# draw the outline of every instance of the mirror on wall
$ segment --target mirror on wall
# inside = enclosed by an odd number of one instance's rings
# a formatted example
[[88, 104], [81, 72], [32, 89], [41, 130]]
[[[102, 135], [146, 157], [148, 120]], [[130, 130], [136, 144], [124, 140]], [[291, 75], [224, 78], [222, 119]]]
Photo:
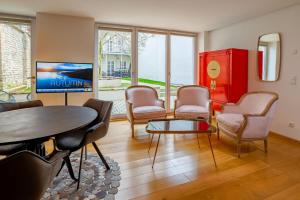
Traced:
[[257, 50], [258, 52], [258, 75], [260, 80], [265, 81], [277, 81], [279, 77], [280, 70], [281, 50], [280, 51], [281, 45], [281, 41], [280, 34], [278, 33], [272, 33], [270, 34], [266, 34], [259, 37]]

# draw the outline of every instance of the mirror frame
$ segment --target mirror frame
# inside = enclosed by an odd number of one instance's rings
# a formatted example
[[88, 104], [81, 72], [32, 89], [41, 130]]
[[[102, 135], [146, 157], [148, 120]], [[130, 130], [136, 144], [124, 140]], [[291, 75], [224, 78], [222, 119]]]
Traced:
[[[271, 33], [261, 34], [258, 38], [257, 42], [256, 57], [257, 61], [256, 62], [256, 67], [258, 80], [262, 82], [274, 82], [279, 81], [281, 72], [281, 64], [282, 60], [281, 62], [282, 54], [282, 44], [281, 40], [282, 38], [280, 33], [278, 32], [275, 32]], [[278, 34], [279, 38], [280, 52], [279, 51], [280, 55], [279, 64], [278, 75], [276, 80], [262, 80], [259, 75], [259, 62], [258, 58], [259, 48], [259, 44], [261, 37], [266, 36], [264, 35], [269, 35], [272, 34]]]

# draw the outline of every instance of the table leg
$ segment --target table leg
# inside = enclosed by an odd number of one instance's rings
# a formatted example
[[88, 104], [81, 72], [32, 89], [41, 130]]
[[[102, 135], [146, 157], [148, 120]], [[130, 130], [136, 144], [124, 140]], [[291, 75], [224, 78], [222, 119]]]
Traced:
[[199, 135], [200, 134], [197, 134], [197, 139], [199, 150], [200, 148]]
[[214, 154], [211, 142], [210, 137], [211, 139], [211, 134], [207, 134], [208, 138], [211, 151], [213, 158], [215, 166], [216, 168], [217, 166], [217, 164], [216, 163]]
[[148, 150], [148, 154], [149, 154], [152, 144], [154, 135], [153, 133], [151, 139]]
[[155, 153], [152, 165], [152, 169], [153, 168], [155, 161], [158, 148], [161, 134], [159, 134], [158, 141], [156, 147]]

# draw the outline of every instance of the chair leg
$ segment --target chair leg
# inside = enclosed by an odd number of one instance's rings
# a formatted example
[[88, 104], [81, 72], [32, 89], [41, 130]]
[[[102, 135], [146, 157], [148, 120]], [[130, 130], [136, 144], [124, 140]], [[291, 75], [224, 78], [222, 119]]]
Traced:
[[131, 121], [131, 128], [132, 134], [132, 138], [134, 138], [134, 125]]
[[77, 190], [79, 189], [80, 181], [81, 174], [82, 162], [83, 155], [84, 147], [82, 147], [81, 150], [80, 162], [78, 175]]
[[87, 160], [87, 145], [84, 146], [85, 152], [85, 160]]
[[197, 136], [198, 148], [200, 149], [199, 134], [196, 134]]
[[266, 154], [268, 151], [268, 140], [266, 138], [264, 141], [264, 148]]
[[66, 163], [63, 159], [63, 161], [62, 164], [58, 172], [57, 172], [56, 176], [58, 176]]
[[70, 176], [73, 180], [77, 181], [77, 180], [74, 175], [73, 169], [71, 163], [69, 155], [67, 156], [64, 158], [63, 157], [65, 164], [66, 162], [67, 169], [68, 167], [68, 171], [70, 175]]
[[217, 122], [217, 138], [219, 141], [220, 137], [220, 132], [219, 127]]
[[101, 160], [105, 166], [107, 170], [110, 170], [110, 168], [106, 161], [104, 157], [97, 146], [95, 142], [92, 143], [92, 144], [94, 148], [98, 154]]
[[237, 150], [238, 158], [240, 158], [241, 148], [241, 144], [239, 140], [237, 143]]

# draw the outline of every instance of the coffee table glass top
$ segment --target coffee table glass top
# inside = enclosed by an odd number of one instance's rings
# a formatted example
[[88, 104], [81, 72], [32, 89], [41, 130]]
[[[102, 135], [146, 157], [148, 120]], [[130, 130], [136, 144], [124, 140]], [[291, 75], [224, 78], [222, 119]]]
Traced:
[[158, 134], [163, 133], [167, 134], [168, 133], [172, 134], [173, 133], [179, 134], [182, 133], [212, 133], [216, 131], [216, 128], [213, 126], [207, 121], [203, 119], [196, 120], [184, 119], [162, 119], [158, 120], [150, 120], [147, 125], [146, 130], [148, 133], [156, 133]]

